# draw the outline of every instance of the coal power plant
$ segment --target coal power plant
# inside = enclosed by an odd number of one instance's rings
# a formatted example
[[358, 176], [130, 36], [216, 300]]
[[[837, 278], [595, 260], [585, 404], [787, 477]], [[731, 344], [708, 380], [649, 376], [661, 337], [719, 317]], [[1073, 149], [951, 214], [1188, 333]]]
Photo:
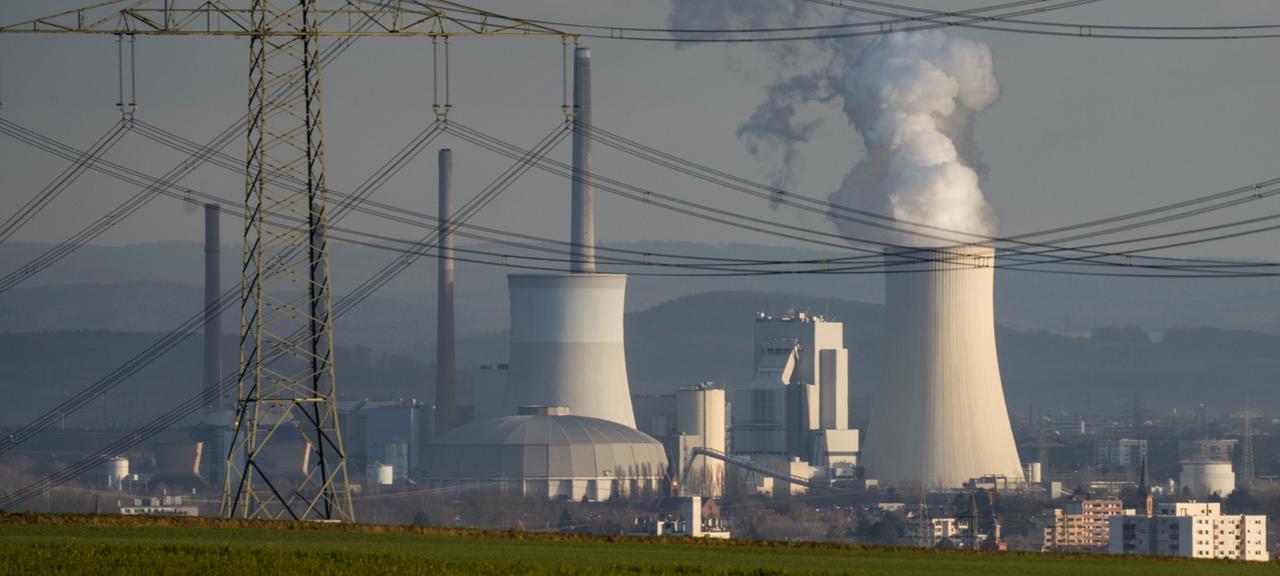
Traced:
[[995, 250], [988, 247], [973, 246], [954, 248], [887, 250], [884, 255], [886, 269], [894, 271], [885, 275], [886, 300], [883, 377], [873, 394], [863, 460], [868, 474], [886, 483], [896, 485], [921, 484], [933, 488], [956, 488], [977, 477], [1001, 476], [1012, 482], [1022, 483], [1023, 475], [1006, 407], [996, 350], [993, 299]]
[[[1271, 561], [1267, 520], [1280, 518], [1280, 259], [1273, 257], [1280, 183], [1267, 156], [1280, 125], [1261, 89], [1280, 83], [1268, 54], [1248, 47], [1280, 40], [1280, 2], [1250, 2], [1240, 23], [1216, 3], [1005, 2], [950, 11], [886, 1], [507, 2], [331, 0], [0, 0], [0, 368], [0, 549], [22, 573], [135, 573], [167, 563], [198, 573], [214, 563], [285, 572], [347, 573], [372, 564], [391, 572], [532, 573], [789, 571], [944, 572], [1061, 572], [1105, 563], [1086, 554], [1123, 554], [1135, 574], [1165, 555], [1218, 561], [1214, 573], [1236, 571], [1232, 560]], [[26, 41], [32, 34], [80, 34], [101, 52], [89, 60]], [[209, 50], [170, 50], [186, 37], [204, 37]], [[1181, 560], [1147, 571], [1197, 571]], [[749, 540], [732, 546], [696, 544], [702, 538]]]
[[[591, 179], [591, 141], [586, 128], [590, 122], [590, 49], [578, 46], [574, 52], [572, 159], [574, 171], [571, 199], [571, 260], [569, 273], [509, 275], [510, 317], [510, 362], [499, 417], [478, 421], [450, 431], [448, 426], [437, 427], [439, 435], [427, 448], [424, 480], [428, 485], [452, 491], [497, 490], [547, 498], [567, 497], [577, 500], [606, 500], [614, 495], [657, 490], [667, 473], [668, 460], [660, 442], [636, 429], [626, 365], [624, 335], [625, 274], [596, 274], [594, 196]], [[448, 290], [452, 293], [452, 269], [446, 272], [441, 259], [440, 323], [453, 321], [452, 298], [445, 296], [445, 273], [449, 274]], [[451, 325], [438, 342], [438, 359], [453, 357]], [[452, 380], [437, 381], [437, 398], [452, 402]], [[441, 161], [442, 199], [446, 189], [444, 155]], [[441, 200], [442, 215], [447, 204]]]

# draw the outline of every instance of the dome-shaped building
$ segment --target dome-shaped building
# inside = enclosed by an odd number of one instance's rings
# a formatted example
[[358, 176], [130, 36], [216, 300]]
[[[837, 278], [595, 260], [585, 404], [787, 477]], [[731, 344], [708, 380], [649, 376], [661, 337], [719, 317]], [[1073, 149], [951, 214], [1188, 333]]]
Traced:
[[576, 500], [604, 501], [616, 493], [626, 495], [659, 488], [667, 471], [667, 459], [662, 443], [640, 431], [609, 420], [573, 415], [564, 407], [521, 407], [519, 415], [474, 422], [450, 431], [434, 440], [427, 448], [424, 481], [431, 487], [465, 490], [480, 489], [547, 498], [566, 497]]

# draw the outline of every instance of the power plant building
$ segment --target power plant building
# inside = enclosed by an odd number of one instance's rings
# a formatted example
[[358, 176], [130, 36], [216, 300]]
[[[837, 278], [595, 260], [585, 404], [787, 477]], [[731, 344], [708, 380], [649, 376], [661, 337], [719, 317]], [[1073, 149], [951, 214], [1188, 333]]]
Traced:
[[428, 447], [425, 483], [430, 487], [457, 491], [490, 490], [533, 497], [552, 498], [565, 497], [575, 500], [604, 501], [615, 495], [634, 495], [659, 490], [667, 473], [668, 461], [661, 443], [640, 431], [608, 420], [574, 415], [565, 407], [530, 406], [521, 408], [521, 414], [466, 424], [439, 437]]
[[890, 485], [918, 484], [933, 488], [959, 488], [972, 478], [995, 476], [1021, 485], [1023, 474], [1007, 412], [997, 357], [993, 315], [994, 248], [970, 246], [940, 249], [887, 250], [885, 254], [885, 356], [882, 378], [871, 394], [870, 416], [862, 459], [867, 475]]
[[[732, 389], [732, 454], [781, 473], [809, 477], [816, 473], [828, 476], [851, 476], [857, 463], [858, 432], [848, 428], [848, 352], [843, 343], [843, 324], [802, 312], [775, 317], [766, 313], [757, 314], [753, 332], [754, 378]], [[800, 486], [788, 483], [798, 491]], [[797, 474], [803, 468], [809, 472]]]

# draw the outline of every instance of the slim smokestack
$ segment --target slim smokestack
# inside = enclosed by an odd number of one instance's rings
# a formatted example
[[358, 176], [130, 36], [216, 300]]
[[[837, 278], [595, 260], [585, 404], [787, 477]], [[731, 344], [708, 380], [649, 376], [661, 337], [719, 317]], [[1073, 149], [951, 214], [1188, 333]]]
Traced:
[[590, 138], [586, 132], [591, 124], [591, 96], [590, 69], [591, 57], [589, 48], [579, 47], [575, 49], [574, 68], [574, 128], [572, 146], [574, 177], [572, 185], [571, 242], [571, 273], [595, 273], [595, 257], [594, 196], [591, 178], [591, 153]]
[[453, 241], [450, 229], [452, 170], [452, 149], [440, 149], [439, 154], [439, 194], [438, 217], [439, 235], [437, 335], [436, 378], [435, 397], [436, 401], [435, 430], [437, 435], [455, 427], [456, 411], [455, 319], [454, 314], [454, 280]]
[[216, 204], [205, 204], [205, 271], [204, 284], [205, 288], [204, 303], [204, 356], [203, 385], [206, 409], [219, 410], [223, 408], [223, 398], [221, 393], [215, 392], [222, 378], [222, 344], [221, 315], [217, 305], [221, 294], [220, 277], [220, 206]]

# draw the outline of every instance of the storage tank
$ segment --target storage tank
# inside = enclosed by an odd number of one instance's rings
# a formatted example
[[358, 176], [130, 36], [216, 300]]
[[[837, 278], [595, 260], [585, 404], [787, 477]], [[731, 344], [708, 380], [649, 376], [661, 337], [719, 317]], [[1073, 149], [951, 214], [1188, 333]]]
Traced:
[[881, 381], [873, 392], [863, 457], [868, 476], [892, 485], [922, 484], [934, 488], [958, 488], [971, 478], [998, 474], [1017, 484], [1024, 479], [1006, 408], [996, 351], [993, 307], [994, 249], [980, 245], [951, 248], [889, 249], [884, 253], [886, 301], [884, 363]]
[[1025, 476], [1026, 481], [1030, 484], [1039, 484], [1042, 480], [1042, 467], [1040, 462], [1031, 462], [1026, 465]]
[[122, 456], [117, 456], [110, 459], [107, 463], [107, 482], [109, 488], [120, 488], [123, 480], [129, 477], [130, 473], [129, 459]]
[[1205, 497], [1213, 495], [1225, 497], [1235, 490], [1235, 476], [1231, 462], [1210, 460], [1182, 461], [1180, 475], [1180, 488], [1189, 491], [1193, 497]]
[[719, 460], [700, 456], [691, 458], [692, 450], [699, 447], [713, 450], [723, 453], [727, 452], [726, 439], [726, 410], [725, 391], [705, 383], [697, 386], [678, 389], [676, 395], [676, 429], [679, 439], [678, 477], [686, 481], [685, 494], [695, 494], [708, 497], [720, 497], [723, 493], [725, 463]]
[[394, 468], [392, 465], [384, 464], [378, 464], [377, 467], [376, 480], [378, 485], [383, 486], [391, 486], [394, 482]]
[[510, 358], [504, 415], [516, 415], [521, 405], [567, 406], [575, 415], [609, 420], [634, 429], [635, 425], [625, 361], [624, 332], [625, 275], [576, 273], [543, 275], [509, 275], [510, 315]]

